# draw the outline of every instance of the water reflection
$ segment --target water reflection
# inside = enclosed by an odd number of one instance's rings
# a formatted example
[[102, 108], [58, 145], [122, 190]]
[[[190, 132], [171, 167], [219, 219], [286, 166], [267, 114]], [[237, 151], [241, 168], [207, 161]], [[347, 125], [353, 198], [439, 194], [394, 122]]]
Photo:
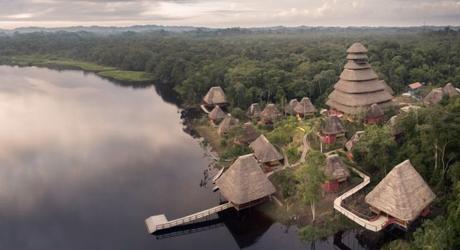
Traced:
[[[209, 171], [210, 159], [204, 155], [198, 140], [185, 133], [177, 107], [165, 102], [156, 93], [153, 87], [138, 89], [117, 85], [93, 75], [77, 71], [58, 71], [31, 67], [23, 68], [0, 66], [0, 232], [0, 249], [234, 249], [246, 247], [257, 249], [304, 249], [309, 247], [298, 239], [296, 230], [288, 230], [254, 210], [236, 215], [227, 215], [217, 219], [223, 226], [191, 234], [159, 240], [147, 234], [143, 221], [149, 215], [165, 213], [168, 218], [175, 218], [216, 205], [219, 201], [219, 196], [211, 191], [212, 186], [202, 184], [211, 175], [203, 176], [204, 171]], [[322, 249], [329, 249], [333, 240], [329, 240], [325, 244]]]

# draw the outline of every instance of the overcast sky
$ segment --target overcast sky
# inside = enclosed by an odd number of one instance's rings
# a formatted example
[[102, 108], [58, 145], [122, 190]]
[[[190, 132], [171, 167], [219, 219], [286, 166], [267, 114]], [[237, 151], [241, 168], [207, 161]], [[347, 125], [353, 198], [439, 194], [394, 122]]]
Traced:
[[12, 28], [26, 26], [35, 26], [56, 27], [82, 25], [121, 26], [144, 24], [204, 26], [209, 27], [253, 27], [282, 25], [287, 26], [404, 26], [433, 25], [460, 25], [460, 0], [155, 0], [151, 1], [135, 0], [24, 0], [0, 0], [0, 28]]

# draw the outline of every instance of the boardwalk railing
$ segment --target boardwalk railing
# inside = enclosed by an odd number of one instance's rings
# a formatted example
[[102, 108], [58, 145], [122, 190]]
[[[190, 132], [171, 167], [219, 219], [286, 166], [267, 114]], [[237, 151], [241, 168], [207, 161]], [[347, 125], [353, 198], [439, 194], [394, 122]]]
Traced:
[[363, 182], [351, 189], [346, 192], [334, 200], [334, 208], [341, 213], [361, 226], [369, 230], [376, 232], [381, 230], [388, 224], [389, 220], [387, 216], [381, 216], [376, 219], [371, 221], [360, 217], [351, 211], [342, 206], [342, 201], [346, 199], [360, 190], [366, 186], [370, 183], [370, 178], [366, 175], [360, 171], [355, 168], [351, 167], [352, 171], [358, 174], [363, 180]]
[[149, 233], [151, 234], [157, 231], [171, 228], [187, 224], [209, 216], [233, 207], [232, 203], [229, 202], [215, 207], [213, 207], [203, 211], [174, 220], [168, 221], [164, 215], [160, 215], [152, 216], [146, 219], [145, 222]]

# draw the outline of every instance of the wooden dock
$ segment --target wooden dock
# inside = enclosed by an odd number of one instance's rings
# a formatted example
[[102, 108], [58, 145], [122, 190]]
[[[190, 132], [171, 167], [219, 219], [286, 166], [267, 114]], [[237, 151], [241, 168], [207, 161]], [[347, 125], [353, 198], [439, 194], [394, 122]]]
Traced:
[[149, 234], [155, 233], [155, 232], [172, 228], [188, 224], [207, 217], [217, 213], [233, 207], [233, 204], [230, 202], [224, 204], [210, 208], [206, 210], [174, 220], [168, 221], [164, 214], [152, 216], [146, 219], [145, 222]]

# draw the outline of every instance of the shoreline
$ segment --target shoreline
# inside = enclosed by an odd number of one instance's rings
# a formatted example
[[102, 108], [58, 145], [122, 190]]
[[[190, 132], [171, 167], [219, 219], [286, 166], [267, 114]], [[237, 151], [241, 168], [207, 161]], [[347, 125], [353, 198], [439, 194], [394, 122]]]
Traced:
[[123, 70], [113, 67], [100, 65], [95, 63], [77, 60], [61, 57], [42, 55], [34, 55], [32, 56], [7, 56], [0, 58], [0, 64], [23, 67], [33, 66], [61, 70], [81, 70], [81, 71], [94, 73], [99, 76], [106, 79], [112, 80], [121, 84], [146, 85], [153, 85], [153, 76], [149, 73], [142, 71], [135, 71]]

